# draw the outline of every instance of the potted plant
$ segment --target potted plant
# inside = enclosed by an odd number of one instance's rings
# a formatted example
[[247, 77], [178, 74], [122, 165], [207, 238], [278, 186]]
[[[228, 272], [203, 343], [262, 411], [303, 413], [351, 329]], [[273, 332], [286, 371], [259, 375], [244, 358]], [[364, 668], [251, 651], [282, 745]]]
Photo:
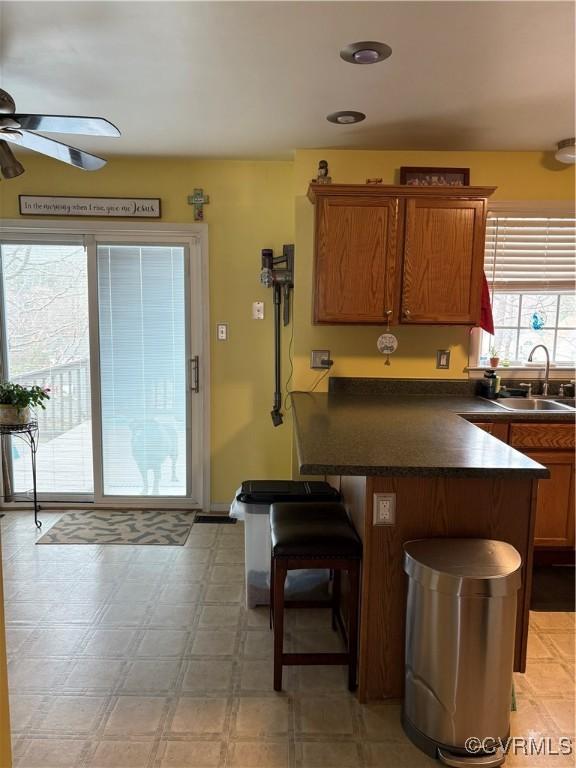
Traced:
[[31, 419], [30, 408], [38, 406], [45, 410], [44, 401], [49, 399], [49, 388], [44, 388], [37, 385], [25, 386], [5, 381], [0, 383], [0, 424], [7, 425], [16, 425], [28, 423]]
[[494, 369], [498, 367], [500, 359], [499, 356], [499, 352], [496, 346], [491, 346], [489, 351], [490, 357], [489, 359], [490, 363], [490, 368]]

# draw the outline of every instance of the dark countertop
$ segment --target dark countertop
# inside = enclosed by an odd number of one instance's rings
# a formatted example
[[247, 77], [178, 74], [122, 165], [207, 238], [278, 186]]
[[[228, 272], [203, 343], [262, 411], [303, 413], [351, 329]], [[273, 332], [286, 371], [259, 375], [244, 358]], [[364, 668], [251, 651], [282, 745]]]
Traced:
[[548, 477], [548, 470], [519, 452], [475, 426], [467, 420], [520, 421], [570, 422], [574, 420], [574, 413], [516, 413], [504, 410], [494, 403], [476, 397], [453, 395], [355, 395], [335, 393], [295, 393], [293, 397], [295, 429], [300, 473], [314, 475], [329, 475], [452, 476], [456, 477], [513, 476]]

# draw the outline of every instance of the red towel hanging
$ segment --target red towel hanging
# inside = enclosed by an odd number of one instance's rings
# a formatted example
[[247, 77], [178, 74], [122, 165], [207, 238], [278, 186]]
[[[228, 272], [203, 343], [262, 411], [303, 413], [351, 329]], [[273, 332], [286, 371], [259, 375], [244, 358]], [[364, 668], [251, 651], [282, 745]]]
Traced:
[[485, 273], [483, 273], [483, 280], [481, 302], [481, 310], [480, 327], [484, 330], [493, 335], [494, 333], [494, 325], [490, 294], [488, 283]]

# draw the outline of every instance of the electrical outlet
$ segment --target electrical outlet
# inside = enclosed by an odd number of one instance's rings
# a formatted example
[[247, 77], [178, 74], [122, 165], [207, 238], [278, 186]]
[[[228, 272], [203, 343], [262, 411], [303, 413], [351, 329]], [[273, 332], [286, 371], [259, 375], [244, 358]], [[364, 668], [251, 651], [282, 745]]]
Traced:
[[450, 365], [450, 350], [445, 349], [441, 350], [437, 350], [436, 355], [436, 369], [449, 369]]
[[373, 493], [373, 525], [395, 525], [395, 515], [396, 493]]
[[264, 301], [255, 301], [252, 305], [252, 319], [257, 320], [264, 320]]
[[217, 326], [217, 339], [220, 341], [224, 341], [228, 339], [228, 327], [227, 323], [218, 323]]
[[311, 350], [311, 356], [310, 369], [325, 369], [331, 367], [331, 364], [327, 362], [330, 360], [330, 350]]

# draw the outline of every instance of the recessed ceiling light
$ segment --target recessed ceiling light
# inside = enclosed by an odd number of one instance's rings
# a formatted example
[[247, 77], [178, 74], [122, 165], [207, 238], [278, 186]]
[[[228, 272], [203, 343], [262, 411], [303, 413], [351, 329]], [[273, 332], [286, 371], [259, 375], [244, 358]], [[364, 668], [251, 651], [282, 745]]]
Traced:
[[332, 113], [327, 116], [327, 120], [336, 124], [351, 124], [361, 122], [366, 118], [366, 114], [355, 111], [345, 110]]
[[386, 59], [392, 54], [392, 49], [387, 44], [374, 41], [363, 41], [350, 44], [346, 46], [339, 52], [342, 59], [350, 63], [357, 64], [373, 64]]
[[576, 144], [575, 137], [558, 142], [555, 157], [558, 161], [567, 164], [574, 164], [576, 160]]

